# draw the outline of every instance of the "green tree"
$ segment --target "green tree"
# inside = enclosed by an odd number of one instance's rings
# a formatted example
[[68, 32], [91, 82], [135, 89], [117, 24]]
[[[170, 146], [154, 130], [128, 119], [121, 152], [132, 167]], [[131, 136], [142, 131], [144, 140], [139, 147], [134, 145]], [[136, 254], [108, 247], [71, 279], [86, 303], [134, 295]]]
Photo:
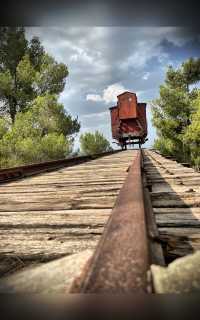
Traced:
[[31, 103], [29, 110], [23, 113], [21, 112], [16, 115], [15, 123], [9, 127], [3, 118], [0, 119], [0, 150], [1, 168], [6, 167], [37, 162], [57, 159], [66, 157], [68, 155], [72, 152], [74, 138], [74, 134], [80, 129], [80, 125], [77, 119], [73, 119], [64, 109], [63, 105], [57, 102], [56, 96], [47, 94], [46, 96], [38, 97]]
[[40, 65], [41, 67], [43, 57], [45, 53], [44, 49], [40, 42], [39, 38], [34, 36], [30, 41], [29, 43], [28, 54], [32, 65], [34, 66], [35, 70], [40, 71]]
[[200, 79], [200, 60], [199, 58], [195, 59], [193, 58], [191, 58], [182, 64], [181, 73], [182, 71], [182, 73], [187, 86], [188, 91], [189, 89], [189, 85], [197, 83]]
[[95, 133], [94, 134], [89, 132], [86, 133], [81, 135], [80, 138], [80, 144], [81, 152], [86, 155], [102, 153], [108, 151], [112, 150], [112, 149], [109, 142], [99, 131], [95, 131]]
[[28, 43], [25, 37], [23, 28], [12, 28], [4, 27], [0, 29], [0, 99], [1, 105], [0, 109], [1, 113], [9, 113], [13, 122], [14, 120], [17, 108], [17, 99], [16, 95], [17, 89], [17, 67], [22, 58], [25, 54], [27, 49], [27, 45]]
[[44, 50], [38, 38], [34, 37], [28, 42], [25, 37], [25, 32], [24, 28], [13, 28], [8, 27], [4, 28], [0, 28], [0, 115], [8, 114], [11, 118], [12, 122], [14, 123], [17, 112], [26, 111], [29, 107], [31, 101], [39, 95], [52, 94], [58, 94], [63, 91], [68, 73], [68, 69], [66, 65], [62, 63], [57, 63], [54, 58], [48, 55]]
[[160, 86], [160, 94], [159, 98], [153, 101], [152, 105], [153, 119], [153, 123], [156, 128], [158, 136], [154, 146], [163, 153], [167, 155], [176, 155], [176, 158], [181, 161], [188, 161], [192, 162], [191, 147], [186, 141], [186, 131], [188, 136], [188, 130], [194, 126], [194, 114], [196, 109], [195, 102], [198, 96], [198, 88], [190, 89], [190, 86], [200, 80], [200, 59], [192, 59], [192, 58], [181, 64], [181, 67], [176, 70], [171, 67], [168, 68], [166, 75], [165, 83]]
[[2, 117], [0, 119], [0, 139], [2, 139], [5, 134], [6, 134], [9, 129], [10, 126], [8, 120]]
[[28, 46], [28, 42], [25, 37], [25, 33], [24, 28], [20, 27], [15, 28], [7, 27], [1, 27], [0, 30], [0, 70], [3, 71], [9, 70], [13, 77], [16, 73], [16, 69], [18, 64], [27, 51]]
[[183, 142], [187, 145], [189, 146], [191, 155], [191, 161], [194, 166], [198, 169], [200, 169], [200, 90], [198, 96], [193, 102], [195, 109], [191, 116], [191, 121], [190, 125], [186, 128], [183, 138]]
[[64, 88], [68, 70], [66, 65], [62, 63], [57, 63], [54, 58], [48, 55], [45, 51], [38, 38], [34, 36], [30, 41], [26, 41], [24, 28], [6, 28], [0, 28], [0, 166], [1, 168], [42, 161], [63, 158], [71, 153], [75, 134], [80, 130], [80, 125], [78, 118], [74, 118], [66, 112], [63, 105], [58, 102], [59, 95]]

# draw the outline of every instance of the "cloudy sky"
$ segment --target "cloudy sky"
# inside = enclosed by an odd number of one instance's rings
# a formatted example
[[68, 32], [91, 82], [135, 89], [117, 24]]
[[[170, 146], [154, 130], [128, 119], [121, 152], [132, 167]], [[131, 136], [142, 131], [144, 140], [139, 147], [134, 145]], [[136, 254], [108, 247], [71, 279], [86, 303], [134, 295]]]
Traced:
[[[160, 85], [164, 79], [167, 65], [179, 66], [186, 59], [192, 56], [195, 57], [200, 57], [200, 35], [189, 29], [172, 27], [67, 27], [61, 26], [59, 27], [32, 27], [26, 28], [26, 32], [29, 39], [33, 36], [39, 36], [42, 43], [48, 53], [54, 56], [57, 61], [65, 63], [68, 67], [69, 71], [69, 75], [67, 79], [65, 89], [61, 95], [60, 100], [68, 111], [74, 116], [78, 116], [81, 123], [81, 132], [100, 130], [112, 143], [110, 120], [109, 107], [115, 105], [117, 95], [127, 90], [137, 94], [139, 102], [147, 102], [148, 135], [149, 141], [144, 145], [147, 147], [152, 146], [156, 133], [151, 123], [151, 108], [150, 101], [158, 96]], [[75, 147], [78, 147], [78, 138]]]

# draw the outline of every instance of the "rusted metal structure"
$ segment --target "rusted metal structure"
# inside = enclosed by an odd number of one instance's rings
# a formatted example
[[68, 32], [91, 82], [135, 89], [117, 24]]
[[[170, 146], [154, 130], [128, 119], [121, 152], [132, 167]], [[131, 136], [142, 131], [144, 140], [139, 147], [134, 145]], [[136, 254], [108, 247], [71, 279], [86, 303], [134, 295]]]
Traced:
[[139, 150], [134, 158], [132, 166], [129, 169], [129, 173], [117, 199], [111, 215], [95, 253], [92, 258], [87, 270], [83, 276], [81, 283], [76, 287], [76, 282], [71, 292], [108, 293], [119, 293], [142, 292], [146, 292], [147, 282], [146, 273], [150, 264], [148, 248], [147, 234], [143, 194], [141, 171], [141, 154]]
[[[83, 157], [16, 168], [7, 169], [0, 171], [1, 183], [0, 214], [1, 218], [0, 273], [0, 292], [43, 293], [47, 292], [72, 293], [168, 293], [192, 291], [197, 290], [197, 282], [200, 289], [199, 260], [192, 260], [193, 270], [181, 267], [182, 271], [188, 269], [191, 277], [184, 279], [180, 273], [172, 275], [174, 260], [182, 258], [200, 250], [199, 192], [200, 174], [170, 159], [163, 157], [155, 151], [143, 149], [112, 153], [92, 158]], [[22, 177], [18, 176], [18, 181], [7, 181], [17, 179], [17, 172], [22, 172]], [[36, 176], [22, 178], [31, 174]]]
[[123, 149], [127, 149], [126, 148], [129, 143], [133, 145], [138, 143], [140, 147], [147, 139], [147, 132], [146, 109], [146, 103], [138, 103], [136, 94], [131, 92], [125, 92], [117, 96], [118, 100], [116, 106], [110, 108], [111, 118], [112, 136]]
[[141, 168], [143, 167], [142, 154], [139, 149], [135, 154], [132, 165], [129, 168], [129, 172], [125, 182], [121, 189], [102, 237], [93, 256], [87, 265], [81, 277], [73, 282], [71, 292], [75, 293], [131, 293], [135, 292], [140, 293], [151, 292], [152, 289], [147, 274], [150, 264], [153, 263], [164, 265], [164, 260], [161, 245], [155, 242], [154, 238], [157, 234], [157, 229], [155, 225], [154, 217], [151, 213], [151, 204], [146, 205], [148, 193]]

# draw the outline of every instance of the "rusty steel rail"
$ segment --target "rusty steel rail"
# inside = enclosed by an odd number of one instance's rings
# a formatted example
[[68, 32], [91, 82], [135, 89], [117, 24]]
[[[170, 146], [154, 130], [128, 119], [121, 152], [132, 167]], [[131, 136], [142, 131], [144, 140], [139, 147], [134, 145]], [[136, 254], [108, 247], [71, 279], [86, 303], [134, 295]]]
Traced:
[[44, 162], [37, 163], [15, 167], [3, 169], [0, 169], [0, 183], [6, 182], [7, 181], [19, 179], [25, 177], [43, 172], [47, 171], [51, 171], [57, 169], [61, 167], [71, 166], [75, 165], [80, 164], [87, 161], [93, 160], [97, 158], [116, 153], [121, 152], [121, 150], [114, 150], [116, 151], [112, 151], [99, 154], [85, 156], [81, 156], [62, 159]]
[[146, 218], [148, 210], [145, 206], [144, 187], [143, 183], [142, 160], [142, 152], [137, 150], [137, 154], [134, 159], [125, 182], [119, 194], [112, 212], [101, 239], [92, 257], [85, 266], [80, 277], [74, 280], [70, 292], [73, 293], [130, 293], [135, 292], [140, 293], [151, 292], [151, 288], [149, 288], [148, 271], [152, 258], [151, 254], [150, 241], [154, 241], [153, 237], [149, 238], [149, 230], [147, 224], [147, 219], [150, 224], [152, 233], [152, 223], [150, 223], [150, 217]]

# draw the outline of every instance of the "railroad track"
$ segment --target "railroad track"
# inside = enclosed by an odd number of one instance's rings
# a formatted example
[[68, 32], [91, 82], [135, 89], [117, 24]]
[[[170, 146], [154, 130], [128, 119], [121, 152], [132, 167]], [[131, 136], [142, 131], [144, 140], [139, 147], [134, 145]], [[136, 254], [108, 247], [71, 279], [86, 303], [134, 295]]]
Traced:
[[[29, 168], [24, 167], [22, 176], [16, 174], [12, 177], [12, 169], [7, 176], [1, 171], [0, 202], [0, 268], [1, 275], [0, 292], [50, 292], [97, 293], [144, 292], [149, 293], [162, 291], [157, 283], [157, 279], [154, 271], [159, 272], [158, 266], [165, 266], [181, 257], [187, 257], [191, 253], [200, 251], [200, 174], [170, 159], [166, 159], [153, 150], [130, 150], [93, 157], [74, 159], [45, 163], [35, 167]], [[4, 181], [9, 178], [14, 181]]]

